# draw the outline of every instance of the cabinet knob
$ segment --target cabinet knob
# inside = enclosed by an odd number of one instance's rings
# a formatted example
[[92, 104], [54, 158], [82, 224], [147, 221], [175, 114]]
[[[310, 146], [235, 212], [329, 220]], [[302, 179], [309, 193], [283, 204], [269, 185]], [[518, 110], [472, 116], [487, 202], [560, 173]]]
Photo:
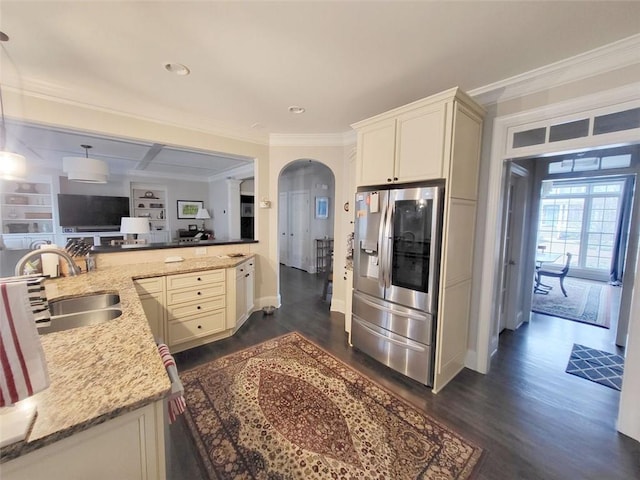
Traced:
[[201, 308], [201, 306], [199, 305], [196, 307], [199, 311]]
[[245, 278], [250, 276], [250, 275], [248, 272], [245, 276]]
[[398, 181], [398, 177], [394, 177], [393, 181], [394, 179], [394, 181]]
[[393, 180], [391, 178], [387, 178], [387, 182], [391, 182]]
[[201, 292], [199, 291], [198, 290], [197, 295], [201, 295]]
[[197, 326], [198, 329], [202, 329], [202, 326], [200, 325]]
[[240, 272], [243, 272], [244, 270], [245, 269], [240, 269]]
[[201, 281], [201, 278], [199, 277], [198, 276], [197, 281]]

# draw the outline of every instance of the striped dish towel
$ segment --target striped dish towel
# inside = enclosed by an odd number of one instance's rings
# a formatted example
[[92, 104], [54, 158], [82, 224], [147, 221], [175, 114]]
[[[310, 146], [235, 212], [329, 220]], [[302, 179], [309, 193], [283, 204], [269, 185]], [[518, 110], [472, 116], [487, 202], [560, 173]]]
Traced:
[[50, 326], [50, 312], [45, 290], [44, 282], [47, 278], [37, 275], [25, 276], [5, 277], [0, 280], [3, 283], [27, 282], [28, 296], [31, 309], [33, 312], [35, 321], [38, 326]]
[[2, 374], [0, 378], [0, 407], [11, 405], [36, 393], [48, 387], [50, 383], [44, 352], [37, 331], [33, 312], [29, 303], [27, 281], [0, 283], [0, 370]]
[[45, 278], [40, 276], [38, 277], [34, 277], [27, 279], [27, 283], [30, 306], [33, 312], [36, 324], [43, 326], [50, 324], [50, 312], [45, 290], [44, 282]]
[[183, 395], [184, 391], [183, 386], [179, 378], [174, 358], [170, 353], [167, 345], [162, 343], [158, 345], [158, 350], [170, 379], [172, 388], [167, 402], [169, 422], [170, 424], [174, 422], [179, 414], [183, 414], [186, 408], [186, 403]]

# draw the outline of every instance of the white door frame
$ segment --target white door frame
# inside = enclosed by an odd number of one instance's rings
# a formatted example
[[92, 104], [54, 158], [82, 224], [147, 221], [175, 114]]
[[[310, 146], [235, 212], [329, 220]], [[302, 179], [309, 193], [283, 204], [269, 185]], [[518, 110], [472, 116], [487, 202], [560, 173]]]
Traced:
[[280, 258], [278, 262], [287, 266], [289, 265], [289, 257], [288, 253], [289, 249], [289, 217], [288, 192], [279, 192], [278, 213], [278, 246]]
[[[476, 340], [476, 356], [475, 369], [482, 373], [488, 372], [491, 358], [497, 344], [497, 310], [499, 298], [500, 272], [500, 246], [501, 224], [504, 193], [505, 161], [520, 158], [598, 149], [605, 145], [638, 144], [638, 129], [576, 139], [524, 148], [522, 152], [515, 153], [508, 142], [514, 129], [526, 129], [525, 125], [567, 122], [568, 117], [581, 115], [588, 116], [590, 111], [609, 108], [621, 110], [640, 107], [640, 84], [636, 83], [631, 85], [515, 114], [495, 118], [490, 152], [485, 225], [484, 246], [482, 261], [482, 278], [477, 279], [481, 285], [489, 286], [490, 291], [482, 292], [479, 299], [478, 312], [478, 334]], [[630, 235], [625, 273], [631, 278], [635, 273], [636, 255], [638, 238], [635, 232]], [[633, 294], [632, 289], [623, 289], [623, 296]], [[621, 311], [621, 321], [625, 321], [622, 317], [626, 312]]]
[[525, 221], [528, 203], [530, 176], [528, 170], [517, 165], [511, 164], [508, 173], [509, 177], [504, 190], [510, 192], [505, 202], [511, 206], [511, 212], [505, 212], [502, 222], [504, 229], [501, 241], [503, 250], [501, 256], [504, 275], [501, 275], [500, 297], [498, 334], [504, 328], [515, 330], [524, 322], [528, 321], [523, 304], [525, 287], [528, 283], [523, 281], [523, 276], [527, 270], [524, 264], [526, 259], [525, 248], [527, 244], [526, 235], [530, 228]]
[[[288, 246], [289, 250], [289, 259], [288, 266], [292, 266], [309, 272], [310, 246], [309, 236], [310, 226], [310, 194], [309, 190], [294, 190], [288, 192], [288, 224], [289, 242]], [[297, 264], [295, 255], [292, 255], [294, 245], [299, 242], [302, 247], [300, 262]], [[306, 209], [294, 208], [292, 199], [300, 197], [306, 204]], [[293, 218], [298, 215], [304, 220], [297, 226], [301, 227], [301, 231], [294, 231], [293, 227], [294, 223]]]

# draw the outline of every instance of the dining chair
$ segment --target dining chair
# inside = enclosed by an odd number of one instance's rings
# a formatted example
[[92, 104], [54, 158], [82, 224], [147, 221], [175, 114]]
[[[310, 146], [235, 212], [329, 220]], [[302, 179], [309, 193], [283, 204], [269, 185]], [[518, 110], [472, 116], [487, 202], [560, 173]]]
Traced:
[[[565, 265], [562, 269], [552, 268], [538, 268], [536, 271], [536, 280], [535, 291], [539, 293], [549, 293], [543, 287], [541, 280], [543, 276], [554, 278], [558, 278], [563, 296], [568, 297], [564, 284], [564, 279], [568, 273], [572, 257], [572, 253], [567, 253], [566, 256], [567, 257]], [[552, 288], [547, 286], [548, 289]]]

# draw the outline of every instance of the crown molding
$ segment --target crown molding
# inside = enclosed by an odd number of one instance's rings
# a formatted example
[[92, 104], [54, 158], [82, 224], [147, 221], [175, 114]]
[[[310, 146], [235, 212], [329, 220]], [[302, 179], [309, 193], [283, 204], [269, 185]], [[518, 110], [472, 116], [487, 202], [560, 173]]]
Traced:
[[618, 41], [577, 55], [491, 84], [466, 92], [478, 102], [485, 106], [521, 97], [573, 82], [581, 80], [628, 66], [640, 63], [640, 34], [638, 34]]
[[187, 121], [180, 123], [171, 122], [166, 120], [132, 113], [74, 100], [65, 97], [66, 89], [56, 87], [55, 85], [43, 82], [33, 82], [29, 80], [24, 80], [20, 88], [7, 85], [2, 88], [18, 95], [89, 110], [128, 118], [139, 121], [150, 122], [166, 126], [183, 129], [205, 134], [218, 136], [230, 139], [268, 146], [268, 134], [251, 131], [243, 132], [218, 125], [208, 125], [205, 129], [202, 122], [196, 123]]
[[[525, 96], [636, 64], [640, 64], [640, 33], [618, 41], [536, 69], [516, 75], [466, 92], [479, 104], [486, 106]], [[72, 92], [66, 87], [41, 81], [23, 80], [20, 88], [4, 85], [4, 89], [26, 96], [87, 109], [91, 110], [193, 131], [263, 145], [277, 147], [317, 147], [348, 146], [356, 143], [356, 132], [352, 130], [338, 133], [320, 134], [271, 134], [255, 132], [242, 132], [218, 125], [212, 125], [202, 129], [202, 124], [176, 123], [68, 99]]]
[[346, 132], [327, 134], [271, 134], [269, 137], [269, 145], [273, 147], [327, 147], [336, 146], [343, 147], [356, 143], [356, 133], [353, 129]]

